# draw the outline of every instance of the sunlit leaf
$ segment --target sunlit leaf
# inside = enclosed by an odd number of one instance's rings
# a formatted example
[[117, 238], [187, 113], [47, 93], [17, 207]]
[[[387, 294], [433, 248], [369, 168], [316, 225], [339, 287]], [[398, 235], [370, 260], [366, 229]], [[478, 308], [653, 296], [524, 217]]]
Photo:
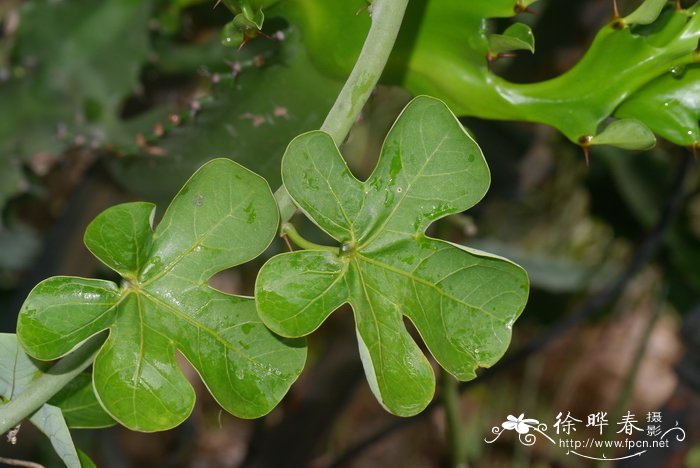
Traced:
[[[670, 77], [681, 78], [685, 66], [691, 69], [697, 61], [697, 49], [700, 36], [700, 2], [695, 2], [686, 9], [677, 10], [671, 1], [648, 0], [622, 22], [636, 23], [638, 27], [618, 28], [614, 22], [601, 28], [580, 60], [561, 75], [544, 81], [525, 83], [512, 83], [496, 74], [483, 58], [489, 54], [489, 20], [513, 16], [529, 3], [512, 0], [492, 0], [487, 2], [445, 1], [410, 2], [402, 30], [382, 79], [385, 83], [404, 86], [414, 94], [426, 93], [444, 100], [457, 114], [492, 119], [541, 122], [557, 128], [573, 142], [592, 135], [607, 118], [634, 118], [674, 143], [684, 146], [698, 141], [697, 119], [690, 125], [690, 116], [697, 113], [693, 90], [698, 79], [697, 74], [671, 82]], [[281, 7], [292, 23], [300, 26], [308, 50], [318, 67], [333, 75], [347, 74], [369, 26], [369, 21], [353, 18], [352, 8], [344, 2], [282, 2]], [[342, 45], [346, 57], [337, 57], [338, 43]], [[662, 97], [683, 94], [683, 99], [669, 100]], [[653, 86], [657, 80], [665, 81], [661, 89]], [[633, 106], [625, 106], [628, 98], [636, 101]]]
[[108, 281], [67, 277], [52, 277], [36, 286], [22, 307], [18, 324], [18, 336], [28, 352], [38, 359], [53, 359], [63, 355], [100, 330], [109, 329], [109, 337], [97, 356], [93, 368], [95, 389], [103, 406], [118, 421], [129, 428], [145, 431], [163, 430], [178, 425], [190, 414], [194, 403], [194, 392], [176, 362], [177, 350], [194, 366], [217, 401], [227, 410], [240, 417], [258, 417], [270, 411], [280, 400], [302, 369], [306, 352], [303, 340], [282, 339], [271, 333], [257, 318], [253, 299], [225, 294], [210, 287], [207, 282], [215, 273], [255, 258], [268, 246], [276, 231], [278, 215], [274, 199], [265, 180], [230, 160], [217, 159], [202, 167], [185, 185], [172, 202], [155, 231], [151, 229], [154, 206], [147, 203], [130, 203], [113, 207], [100, 214], [88, 227], [85, 236], [86, 246], [108, 266], [124, 276], [122, 287]]
[[529, 291], [526, 272], [509, 261], [425, 236], [425, 230], [434, 220], [468, 209], [481, 199], [489, 186], [489, 172], [480, 150], [443, 103], [428, 97], [418, 97], [408, 105], [386, 138], [377, 167], [365, 183], [353, 178], [329, 135], [311, 131], [293, 140], [283, 158], [282, 169], [285, 186], [297, 205], [320, 227], [342, 245], [336, 250], [308, 250], [282, 254], [272, 258], [260, 271], [256, 285], [256, 301], [261, 318], [273, 330], [287, 337], [303, 336], [315, 330], [338, 306], [349, 302], [354, 310], [359, 348], [368, 381], [378, 400], [395, 415], [410, 416], [422, 410], [432, 398], [435, 383], [432, 367], [405, 327], [402, 317], [407, 317], [415, 326], [434, 358], [460, 380], [474, 379], [476, 367], [493, 365], [508, 347], [512, 324], [522, 311]]

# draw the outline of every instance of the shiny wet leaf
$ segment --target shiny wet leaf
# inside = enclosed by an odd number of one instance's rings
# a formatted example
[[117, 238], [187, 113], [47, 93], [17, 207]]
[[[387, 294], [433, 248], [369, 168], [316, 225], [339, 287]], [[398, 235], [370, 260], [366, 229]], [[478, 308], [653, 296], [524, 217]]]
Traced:
[[240, 417], [253, 418], [267, 413], [278, 403], [302, 369], [306, 352], [303, 340], [283, 339], [271, 333], [257, 318], [253, 299], [223, 293], [210, 287], [207, 282], [215, 273], [253, 259], [268, 246], [276, 231], [278, 215], [274, 199], [265, 180], [230, 160], [218, 159], [203, 166], [185, 185], [174, 199], [156, 229], [152, 229], [154, 205], [146, 203], [129, 203], [110, 208], [98, 216], [86, 229], [85, 245], [104, 263], [124, 277], [120, 286], [109, 281], [68, 277], [51, 277], [35, 287], [23, 305], [18, 322], [18, 336], [29, 353], [36, 358], [47, 360], [62, 356], [91, 336], [108, 328], [110, 335], [94, 361], [94, 387], [104, 408], [120, 423], [132, 429], [144, 431], [163, 430], [180, 424], [191, 412], [195, 397], [193, 388], [185, 378], [176, 361], [177, 351], [193, 365], [214, 397], [226, 410]]
[[528, 295], [528, 278], [521, 268], [506, 260], [429, 237], [424, 232], [433, 221], [474, 206], [486, 193], [491, 177], [480, 149], [442, 102], [421, 96], [409, 104], [386, 137], [376, 169], [364, 183], [352, 176], [329, 135], [321, 132], [306, 133], [292, 141], [283, 158], [282, 169], [285, 188], [305, 214], [340, 244], [337, 249], [305, 250], [277, 255], [262, 267], [256, 285], [256, 301], [261, 318], [274, 332], [293, 338], [311, 333], [335, 310], [347, 302], [353, 307], [360, 353], [370, 387], [381, 404], [395, 415], [410, 416], [423, 410], [433, 396], [435, 380], [431, 365], [404, 325], [404, 317], [410, 319], [436, 361], [460, 380], [474, 379], [476, 368], [492, 366], [504, 353], [510, 340], [512, 325], [523, 309]]

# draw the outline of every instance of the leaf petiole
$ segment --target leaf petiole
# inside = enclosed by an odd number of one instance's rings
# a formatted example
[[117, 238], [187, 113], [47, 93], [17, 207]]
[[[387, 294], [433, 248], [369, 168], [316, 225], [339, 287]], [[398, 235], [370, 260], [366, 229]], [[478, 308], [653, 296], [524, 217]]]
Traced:
[[339, 247], [329, 246], [317, 244], [310, 241], [301, 236], [291, 223], [287, 222], [282, 224], [280, 231], [282, 236], [286, 236], [295, 244], [305, 250], [315, 250], [328, 251], [338, 253], [339, 251]]

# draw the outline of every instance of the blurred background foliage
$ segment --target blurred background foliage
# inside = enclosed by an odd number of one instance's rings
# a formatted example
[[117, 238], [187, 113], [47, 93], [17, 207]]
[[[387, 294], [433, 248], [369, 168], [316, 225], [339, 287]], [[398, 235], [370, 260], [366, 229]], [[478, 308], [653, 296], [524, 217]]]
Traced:
[[[592, 45], [598, 32], [612, 19], [610, 0], [519, 2], [524, 11], [515, 17], [534, 31], [536, 54], [525, 51], [487, 63], [488, 33], [504, 31], [513, 21], [512, 1], [495, 1], [459, 25], [449, 21], [452, 1], [441, 12], [435, 0], [412, 2], [401, 37], [384, 80], [367, 105], [342, 150], [354, 172], [362, 178], [371, 172], [386, 131], [413, 93], [431, 93], [449, 102], [483, 149], [492, 172], [492, 190], [475, 209], [432, 226], [433, 235], [506, 256], [526, 267], [532, 281], [531, 300], [514, 330], [511, 361], [465, 388], [459, 401], [468, 459], [473, 466], [574, 466], [571, 457], [543, 445], [525, 449], [509, 440], [486, 446], [482, 439], [509, 414], [525, 414], [551, 423], [558, 412], [665, 411], [687, 429], [688, 439], [676, 449], [650, 455], [645, 466], [682, 466], [700, 458], [700, 173], [686, 146], [695, 147], [698, 139], [698, 68], [693, 63], [674, 73], [627, 70], [627, 63], [611, 63], [605, 47]], [[228, 156], [266, 177], [274, 190], [280, 183], [279, 160], [291, 137], [320, 126], [356, 57], [370, 21], [365, 2], [266, 1], [263, 33], [239, 49], [222, 46], [221, 29], [234, 18], [231, 10], [207, 0], [4, 0], [0, 5], [0, 322], [3, 331], [14, 332], [17, 310], [31, 288], [42, 279], [58, 274], [111, 276], [82, 246], [83, 229], [98, 212], [118, 202], [141, 199], [164, 204], [200, 164], [215, 157]], [[362, 375], [349, 312], [334, 315], [311, 340], [308, 367], [279, 409], [259, 421], [240, 421], [222, 412], [203, 390], [194, 414], [182, 427], [159, 434], [133, 434], [118, 428], [73, 432], [78, 445], [103, 466], [329, 466], [336, 462], [351, 466], [444, 466], [449, 460], [443, 409], [438, 403], [422, 416], [404, 421], [385, 413], [374, 401]], [[577, 141], [579, 128], [594, 136], [614, 116], [639, 119], [663, 138], [651, 151], [629, 151], [607, 146], [592, 147], [588, 167]], [[0, 455], [58, 466], [50, 447], [29, 427], [23, 427], [16, 447], [0, 441]], [[491, 79], [508, 88], [560, 95], [559, 104], [547, 103], [533, 113], [498, 105]], [[265, 259], [285, 247], [277, 241], [261, 259], [217, 276], [211, 283], [224, 291], [251, 294], [257, 270]], [[592, 65], [598, 94], [577, 96], [587, 77], [585, 69], [547, 86], [535, 84], [571, 70], [587, 54], [608, 68]], [[658, 28], [678, 32], [672, 13], [663, 13]], [[569, 126], [559, 115], [584, 111], [589, 113]], [[322, 235], [304, 223], [298, 227], [312, 240]], [[655, 37], [652, 25], [634, 30], [646, 38]], [[639, 2], [619, 2], [622, 12], [632, 12]], [[467, 47], [458, 40], [465, 28], [471, 28]], [[365, 444], [378, 430], [386, 435]], [[193, 370], [187, 374], [201, 387]]]

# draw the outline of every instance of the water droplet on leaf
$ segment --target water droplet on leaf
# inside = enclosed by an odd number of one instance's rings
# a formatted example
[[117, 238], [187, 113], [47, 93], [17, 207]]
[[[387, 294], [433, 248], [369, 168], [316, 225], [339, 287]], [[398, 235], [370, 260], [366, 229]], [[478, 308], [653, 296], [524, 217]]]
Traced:
[[673, 65], [669, 70], [670, 74], [675, 78], [681, 78], [685, 71], [685, 66], [681, 65]]

